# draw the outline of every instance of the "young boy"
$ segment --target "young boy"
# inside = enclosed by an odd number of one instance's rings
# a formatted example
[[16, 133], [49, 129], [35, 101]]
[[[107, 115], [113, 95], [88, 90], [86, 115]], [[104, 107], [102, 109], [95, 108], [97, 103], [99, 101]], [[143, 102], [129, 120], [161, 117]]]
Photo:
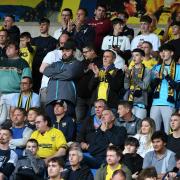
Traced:
[[136, 138], [132, 137], [128, 137], [125, 142], [124, 150], [123, 152], [124, 156], [122, 160], [123, 163], [131, 170], [132, 174], [132, 178], [135, 179], [137, 178], [137, 174], [142, 170], [143, 160], [143, 159], [138, 153], [137, 155], [137, 150], [139, 146], [139, 142]]
[[21, 159], [18, 160], [17, 165], [14, 172], [15, 179], [22, 180], [26, 179], [27, 180], [42, 180], [45, 176], [45, 164], [44, 160], [43, 160], [38, 157], [37, 156], [38, 146], [38, 142], [34, 139], [30, 139], [27, 141], [26, 148], [24, 155]]
[[36, 130], [35, 121], [36, 117], [40, 114], [40, 112], [39, 108], [33, 107], [29, 109], [27, 113], [27, 120], [26, 125], [33, 130]]
[[151, 76], [150, 75], [150, 70], [145, 67], [142, 63], [143, 59], [145, 55], [144, 51], [139, 48], [137, 48], [132, 51], [132, 55], [134, 63], [134, 66], [129, 70], [126, 66], [125, 68], [125, 72], [124, 87], [127, 91], [124, 98], [129, 101], [132, 102], [133, 102], [133, 107], [134, 115], [139, 118], [142, 119], [146, 117], [147, 113], [146, 107], [147, 105], [147, 98], [148, 94], [147, 91], [150, 81]]
[[35, 53], [36, 47], [31, 45], [31, 34], [28, 32], [23, 32], [22, 34], [21, 32], [20, 39], [20, 57], [26, 60], [29, 65], [29, 66], [32, 70], [32, 64]]

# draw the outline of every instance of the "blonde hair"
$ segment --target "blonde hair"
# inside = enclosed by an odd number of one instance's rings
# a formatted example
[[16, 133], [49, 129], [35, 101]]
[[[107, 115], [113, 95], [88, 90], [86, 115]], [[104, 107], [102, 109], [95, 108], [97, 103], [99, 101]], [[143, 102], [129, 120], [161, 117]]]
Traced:
[[142, 130], [141, 127], [142, 129], [142, 124], [145, 120], [146, 123], [147, 121], [150, 126], [150, 129], [148, 134], [147, 135], [146, 147], [149, 147], [151, 144], [151, 137], [154, 132], [155, 132], [156, 126], [155, 128], [155, 123], [153, 119], [149, 117], [144, 118], [142, 121], [141, 120], [139, 131], [138, 129], [138, 134], [142, 134]]

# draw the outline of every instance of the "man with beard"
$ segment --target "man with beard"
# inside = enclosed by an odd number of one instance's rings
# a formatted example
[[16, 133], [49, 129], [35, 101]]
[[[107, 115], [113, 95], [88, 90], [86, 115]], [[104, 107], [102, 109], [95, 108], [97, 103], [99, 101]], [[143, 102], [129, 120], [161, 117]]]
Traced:
[[61, 49], [62, 49], [62, 60], [54, 63], [49, 66], [45, 68], [43, 74], [50, 78], [48, 85], [47, 92], [47, 105], [46, 110], [48, 115], [54, 120], [52, 116], [53, 112], [52, 102], [56, 100], [64, 100], [67, 104], [68, 106], [67, 113], [71, 115], [74, 115], [74, 111], [76, 98], [76, 92], [75, 81], [80, 77], [83, 72], [82, 64], [74, 57], [74, 53], [76, 49], [76, 47], [74, 41], [70, 40], [68, 40]]

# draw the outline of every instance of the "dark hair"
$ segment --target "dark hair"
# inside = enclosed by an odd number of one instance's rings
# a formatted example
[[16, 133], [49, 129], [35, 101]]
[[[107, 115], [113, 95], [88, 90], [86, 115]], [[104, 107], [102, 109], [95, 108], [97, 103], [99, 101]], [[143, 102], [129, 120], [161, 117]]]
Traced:
[[125, 147], [127, 145], [131, 145], [136, 147], [137, 149], [139, 146], [139, 142], [136, 138], [132, 137], [128, 137], [125, 141]]
[[13, 134], [13, 131], [9, 128], [5, 126], [1, 126], [0, 130], [4, 130], [8, 131], [12, 138]]
[[81, 7], [77, 10], [81, 10], [84, 11], [85, 17], [89, 16], [88, 15], [88, 12], [86, 8]]
[[17, 110], [20, 111], [25, 117], [27, 114], [27, 113], [25, 109], [20, 107], [15, 107], [14, 112]]
[[61, 157], [54, 157], [48, 160], [48, 165], [50, 162], [54, 162], [58, 163], [59, 166], [63, 168], [65, 164], [63, 158]]
[[21, 79], [25, 79], [25, 78], [29, 79], [30, 84], [33, 84], [32, 78], [28, 76], [23, 76], [24, 77]]
[[173, 117], [171, 116], [176, 116], [180, 117], [180, 114], [177, 112], [174, 113], [170, 116]]
[[25, 37], [31, 39], [31, 34], [28, 32], [24, 32], [20, 34], [20, 38], [24, 38]]
[[105, 49], [103, 54], [106, 52], [110, 52], [112, 55], [113, 59], [117, 58], [116, 57], [116, 55], [114, 51], [109, 49], [106, 50]]
[[126, 177], [126, 173], [121, 169], [117, 170], [115, 170], [112, 175], [112, 178], [117, 175], [119, 174], [120, 175], [124, 177], [125, 179]]
[[150, 16], [146, 15], [142, 16], [141, 15], [140, 22], [145, 22], [151, 24], [152, 22], [152, 20]]
[[180, 160], [180, 152], [176, 153], [175, 157], [176, 161]]
[[15, 16], [11, 14], [8, 14], [4, 16], [4, 18], [9, 17], [13, 20], [14, 23], [15, 21]]
[[125, 23], [124, 22], [123, 20], [119, 18], [116, 18], [112, 20], [112, 25], [121, 24]]
[[118, 147], [114, 145], [110, 145], [110, 147], [109, 145], [106, 152], [111, 151], [117, 152], [116, 153], [116, 155], [122, 158], [123, 155], [121, 149]]
[[153, 47], [152, 43], [148, 41], [145, 41], [141, 44], [148, 44], [152, 50]]
[[38, 141], [35, 139], [31, 138], [30, 140], [29, 138], [26, 144], [26, 146], [28, 142], [35, 143], [37, 146], [38, 148], [39, 144]]
[[7, 45], [5, 46], [7, 47], [11, 45], [14, 45], [16, 50], [19, 50], [19, 43], [16, 41], [15, 41], [11, 40], [13, 41], [8, 41]]
[[48, 127], [52, 127], [52, 123], [50, 117], [42, 113], [41, 113], [37, 116], [42, 116], [43, 117], [43, 121], [47, 121], [47, 125]]
[[128, 108], [131, 110], [132, 110], [133, 106], [133, 104], [131, 102], [127, 101], [120, 101], [118, 105], [122, 105], [123, 107]]
[[65, 8], [60, 12], [67, 11], [70, 13], [71, 20], [73, 17], [73, 13], [71, 9], [69, 8]]
[[95, 9], [98, 9], [98, 7], [101, 7], [105, 9], [105, 11], [107, 11], [107, 7], [105, 3], [103, 3], [99, 4], [101, 3], [97, 4]]
[[44, 17], [40, 19], [39, 24], [44, 23], [50, 24], [50, 20], [48, 18]]
[[6, 29], [2, 28], [1, 30], [0, 28], [0, 32], [3, 32], [1, 31], [6, 32], [7, 36], [8, 35], [8, 31]]
[[145, 56], [145, 54], [143, 50], [139, 48], [135, 48], [132, 52], [133, 54], [135, 52], [140, 53], [141, 56]]
[[148, 178], [157, 177], [157, 172], [155, 168], [156, 167], [149, 167], [147, 168], [142, 170], [139, 175], [137, 179], [138, 180], [145, 180], [145, 178]]
[[93, 50], [96, 54], [97, 52], [97, 50], [94, 44], [95, 43], [89, 43], [85, 45], [84, 44], [83, 48], [88, 48], [86, 49]]
[[164, 45], [160, 46], [159, 50], [160, 52], [164, 50], [173, 51], [174, 53], [175, 50], [173, 46], [169, 44], [162, 44]]
[[167, 143], [168, 138], [167, 134], [163, 131], [155, 131], [152, 136], [151, 138], [151, 142], [152, 141], [156, 139], [160, 139], [164, 142]]

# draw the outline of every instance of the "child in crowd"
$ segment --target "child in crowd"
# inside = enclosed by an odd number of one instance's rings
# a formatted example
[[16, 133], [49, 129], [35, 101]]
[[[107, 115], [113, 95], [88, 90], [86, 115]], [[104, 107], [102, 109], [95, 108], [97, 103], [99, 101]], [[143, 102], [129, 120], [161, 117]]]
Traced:
[[135, 179], [136, 179], [138, 174], [142, 169], [143, 162], [143, 158], [138, 154], [137, 155], [138, 146], [139, 148], [139, 143], [137, 139], [133, 137], [128, 137], [125, 142], [124, 152], [123, 150], [123, 152], [124, 156], [122, 160], [125, 165], [131, 170], [132, 174], [132, 178]]
[[139, 118], [142, 119], [146, 117], [147, 116], [147, 112], [146, 108], [148, 104], [147, 99], [148, 101], [148, 92], [147, 92], [151, 77], [150, 75], [151, 71], [147, 68], [146, 68], [142, 62], [145, 55], [144, 51], [139, 48], [137, 48], [132, 51], [133, 60], [135, 65], [133, 66], [131, 70], [129, 70], [126, 66], [125, 69], [124, 88], [127, 90], [125, 95], [124, 99], [129, 101], [133, 103], [133, 107], [134, 115]]
[[138, 139], [140, 145], [137, 151], [137, 152], [140, 156], [144, 158], [145, 154], [150, 151], [153, 150], [152, 144], [151, 141], [151, 137], [155, 130], [155, 124], [153, 119], [146, 117], [148, 118], [145, 118], [141, 121], [140, 128], [138, 132], [134, 137], [137, 139]]
[[34, 108], [30, 108], [27, 113], [27, 120], [26, 125], [33, 130], [35, 130], [36, 129], [35, 124], [35, 120], [37, 116], [38, 116], [40, 112], [39, 108], [32, 107]]
[[31, 34], [28, 32], [23, 32], [22, 34], [21, 32], [20, 39], [20, 54], [21, 58], [22, 58], [28, 62], [26, 63], [28, 63], [31, 70], [32, 70], [32, 66], [34, 55], [35, 55], [36, 47], [31, 45]]

